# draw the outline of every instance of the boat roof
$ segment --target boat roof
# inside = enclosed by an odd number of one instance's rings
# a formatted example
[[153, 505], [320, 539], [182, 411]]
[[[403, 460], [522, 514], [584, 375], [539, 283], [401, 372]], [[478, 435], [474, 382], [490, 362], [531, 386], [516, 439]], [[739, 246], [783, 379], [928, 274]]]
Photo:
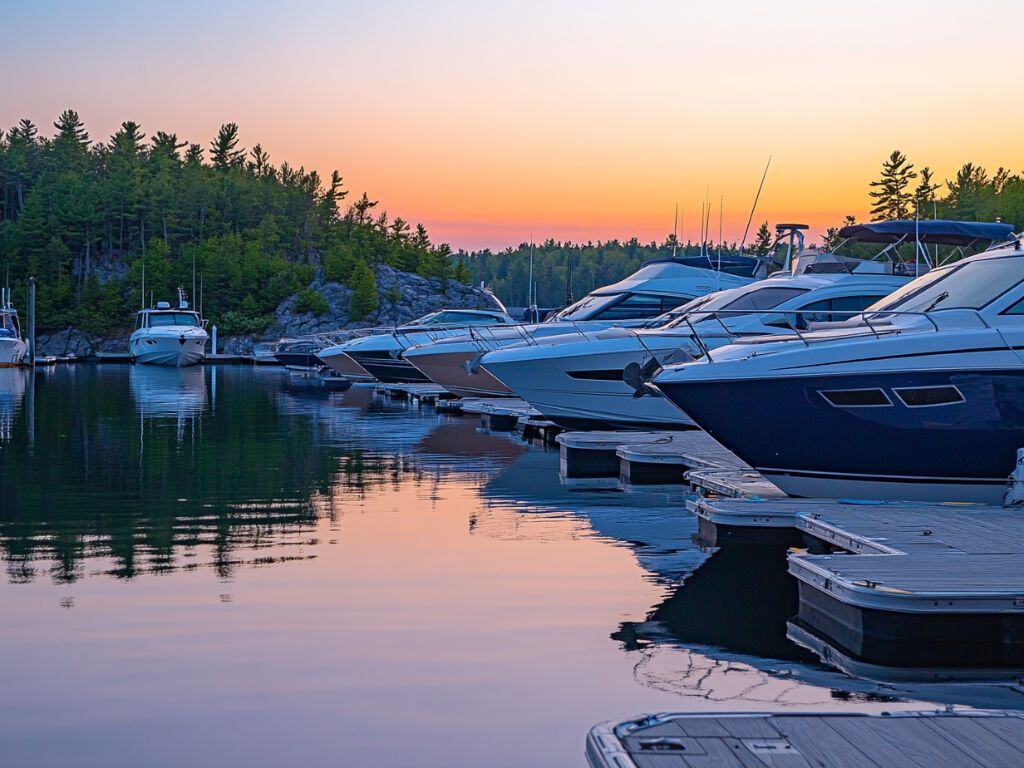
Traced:
[[[640, 291], [645, 293], [674, 295], [692, 293], [693, 286], [689, 281], [700, 279], [708, 280], [708, 290], [713, 290], [716, 284], [722, 287], [730, 287], [752, 280], [750, 274], [736, 274], [726, 271], [727, 264], [741, 258], [744, 265], [748, 259], [752, 263], [757, 261], [746, 257], [723, 258], [721, 272], [709, 267], [709, 259], [701, 257], [684, 259], [659, 259], [646, 262], [635, 272], [619, 282], [601, 287], [591, 292], [589, 296], [607, 296]], [[710, 262], [718, 263], [713, 257]]]
[[1009, 239], [1013, 233], [1012, 225], [995, 222], [974, 222], [934, 219], [936, 220], [893, 220], [850, 225], [842, 228], [838, 233], [842, 237], [859, 242], [892, 244], [897, 242], [918, 240], [922, 243], [943, 245], [966, 246], [980, 241], [993, 242]]

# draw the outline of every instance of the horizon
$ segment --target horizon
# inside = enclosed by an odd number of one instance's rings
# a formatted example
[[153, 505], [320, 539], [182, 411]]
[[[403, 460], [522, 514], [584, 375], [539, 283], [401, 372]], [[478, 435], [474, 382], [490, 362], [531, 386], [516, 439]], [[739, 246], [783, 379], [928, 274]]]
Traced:
[[[285, 9], [266, 3], [227, 2], [210, 9], [193, 0], [181, 0], [171, 16], [155, 8], [112, 2], [98, 9], [51, 0], [6, 11], [13, 40], [1, 56], [15, 70], [44, 44], [51, 53], [42, 65], [20, 69], [0, 107], [0, 128], [28, 116], [49, 136], [53, 120], [68, 106], [79, 112], [94, 142], [104, 142], [125, 119], [139, 122], [148, 137], [162, 129], [207, 147], [221, 123], [238, 122], [243, 146], [261, 143], [274, 161], [343, 175], [350, 200], [365, 191], [391, 214], [426, 225], [433, 239], [463, 250], [502, 249], [530, 241], [662, 240], [671, 233], [675, 204], [682, 210], [681, 241], [697, 239], [700, 201], [711, 200], [711, 232], [716, 240], [719, 199], [723, 196], [725, 241], [739, 241], [767, 159], [773, 158], [751, 231], [762, 221], [796, 220], [811, 225], [813, 238], [848, 214], [867, 218], [869, 183], [890, 151], [900, 148], [918, 169], [928, 164], [943, 183], [966, 161], [1021, 170], [1017, 137], [1024, 128], [1024, 110], [1003, 109], [987, 120], [976, 104], [998, 109], [1015, 89], [1014, 75], [997, 46], [978, 45], [959, 57], [964, 29], [1024, 22], [1024, 7], [1000, 0], [972, 4], [908, 2], [894, 8], [873, 0], [852, 9], [823, 8], [805, 0], [777, 4], [765, 25], [735, 23], [761, 6], [744, 1], [693, 10], [658, 1], [627, 9], [610, 2], [548, 6], [537, 2], [504, 9], [462, 2], [361, 5], [302, 2]], [[878, 29], [919, 30], [878, 56]], [[726, 56], [712, 44], [721, 38], [733, 41]]]

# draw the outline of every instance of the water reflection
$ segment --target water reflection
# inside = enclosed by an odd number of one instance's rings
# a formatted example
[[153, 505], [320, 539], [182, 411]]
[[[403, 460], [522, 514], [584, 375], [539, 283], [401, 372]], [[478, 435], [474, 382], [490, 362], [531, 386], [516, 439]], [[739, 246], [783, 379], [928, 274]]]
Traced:
[[[128, 369], [129, 390], [140, 418], [175, 418], [180, 426], [186, 420], [200, 416], [208, 407], [207, 372], [200, 366], [182, 367], [173, 367], [142, 365], [130, 365]], [[213, 387], [215, 387], [216, 367], [208, 372], [214, 380]]]
[[21, 408], [25, 395], [28, 379], [30, 375], [28, 371], [22, 369], [8, 368], [0, 368], [0, 443], [8, 441], [13, 437], [15, 416]]
[[358, 386], [344, 393], [288, 390], [279, 371], [249, 368], [201, 369], [174, 377], [120, 366], [74, 366], [41, 375], [12, 408], [7, 442], [0, 442], [0, 551], [8, 576], [0, 586], [6, 616], [0, 634], [0, 682], [11, 706], [0, 720], [0, 735], [9, 761], [37, 765], [150, 764], [147, 755], [167, 754], [167, 764], [364, 764], [435, 766], [578, 765], [582, 733], [595, 721], [657, 710], [715, 708], [751, 709], [765, 704], [827, 708], [888, 709], [918, 700], [1008, 704], [1006, 695], [862, 683], [827, 669], [786, 639], [786, 621], [795, 611], [794, 587], [780, 551], [703, 550], [691, 540], [696, 527], [677, 492], [625, 493], [560, 485], [557, 454], [478, 431], [472, 419], [448, 419]]

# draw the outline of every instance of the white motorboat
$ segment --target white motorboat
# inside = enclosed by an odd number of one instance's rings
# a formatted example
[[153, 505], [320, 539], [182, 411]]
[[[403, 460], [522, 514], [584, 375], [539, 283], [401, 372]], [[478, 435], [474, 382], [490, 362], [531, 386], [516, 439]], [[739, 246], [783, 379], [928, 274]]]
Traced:
[[817, 322], [835, 320], [835, 314], [863, 309], [907, 283], [910, 277], [895, 276], [885, 263], [842, 258], [830, 253], [806, 251], [793, 258], [791, 270], [746, 286], [722, 291], [694, 301], [653, 322], [650, 327], [557, 336], [484, 354], [479, 364], [547, 418], [569, 429], [678, 429], [694, 425], [690, 418], [670, 402], [640, 384], [664, 363], [697, 358], [707, 351], [742, 337], [789, 334]]
[[17, 312], [11, 304], [9, 289], [0, 289], [0, 367], [13, 367], [21, 364], [27, 351], [27, 345], [22, 336]]
[[429, 383], [429, 379], [415, 367], [402, 358], [403, 352], [416, 345], [435, 341], [444, 337], [464, 332], [468, 328], [486, 328], [512, 325], [516, 323], [504, 309], [484, 310], [446, 309], [431, 313], [409, 324], [385, 331], [378, 329], [344, 344], [335, 349], [322, 350], [317, 356], [322, 360], [334, 358], [339, 352], [347, 356], [377, 380], [384, 383]]
[[511, 389], [478, 365], [483, 355], [494, 350], [546, 337], [586, 331], [597, 331], [614, 326], [627, 327], [638, 326], [686, 302], [713, 292], [749, 284], [759, 261], [748, 257], [731, 257], [721, 262], [722, 270], [714, 259], [663, 259], [651, 261], [621, 282], [598, 289], [540, 323], [500, 329], [471, 329], [467, 332], [418, 346], [404, 352], [403, 359], [412, 364], [429, 380], [460, 396], [498, 397], [512, 395]]
[[130, 335], [129, 352], [133, 361], [138, 363], [171, 366], [187, 366], [199, 363], [205, 357], [205, 347], [208, 337], [205, 327], [206, 321], [202, 320], [197, 312], [191, 309], [184, 297], [184, 292], [179, 288], [178, 308], [172, 308], [169, 302], [158, 302], [155, 308], [143, 309], [136, 314], [136, 330]]
[[928, 221], [857, 225], [882, 237], [916, 232], [921, 241], [954, 244], [987, 239], [997, 243], [985, 252], [932, 270], [846, 322], [789, 336], [742, 339], [691, 362], [665, 366], [652, 383], [715, 438], [791, 496], [1001, 503], [1024, 438], [1024, 250], [1019, 236], [1006, 243], [1011, 227], [995, 223]]

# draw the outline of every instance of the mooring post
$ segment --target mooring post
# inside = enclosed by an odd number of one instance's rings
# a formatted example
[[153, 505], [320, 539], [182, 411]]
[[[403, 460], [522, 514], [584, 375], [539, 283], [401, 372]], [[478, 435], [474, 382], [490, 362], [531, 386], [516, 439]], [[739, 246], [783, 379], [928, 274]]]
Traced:
[[212, 355], [215, 356], [217, 355], [217, 326], [213, 324], [212, 329]]
[[36, 304], [36, 282], [34, 277], [30, 277], [28, 283], [28, 336], [29, 360], [30, 366], [34, 367], [36, 360], [36, 318], [35, 314]]

